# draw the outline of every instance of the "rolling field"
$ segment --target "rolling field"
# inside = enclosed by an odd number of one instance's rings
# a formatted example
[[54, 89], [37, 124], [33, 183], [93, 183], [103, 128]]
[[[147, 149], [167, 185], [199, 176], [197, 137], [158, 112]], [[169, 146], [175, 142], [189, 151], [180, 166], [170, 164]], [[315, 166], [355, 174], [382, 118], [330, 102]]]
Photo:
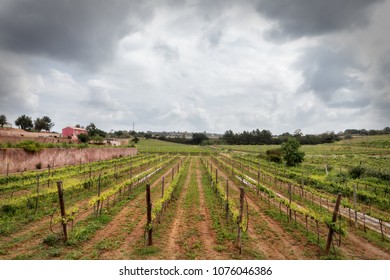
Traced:
[[[141, 140], [137, 145], [139, 155], [49, 170], [32, 171], [0, 178], [0, 259], [386, 259], [390, 259], [390, 227], [389, 160], [390, 152], [388, 137], [355, 139], [332, 144], [301, 147], [307, 155], [302, 166], [290, 168], [268, 161], [264, 152], [271, 146], [218, 146], [210, 147], [188, 146], [152, 140]], [[342, 195], [338, 220], [331, 221], [338, 193]], [[349, 175], [349, 170], [357, 166], [364, 166], [363, 176], [353, 179]], [[326, 252], [327, 239], [330, 229], [333, 233], [330, 250]], [[147, 185], [150, 189], [151, 208], [146, 207]], [[63, 188], [63, 208], [58, 196]], [[356, 192], [356, 206], [354, 202], [354, 188]]]

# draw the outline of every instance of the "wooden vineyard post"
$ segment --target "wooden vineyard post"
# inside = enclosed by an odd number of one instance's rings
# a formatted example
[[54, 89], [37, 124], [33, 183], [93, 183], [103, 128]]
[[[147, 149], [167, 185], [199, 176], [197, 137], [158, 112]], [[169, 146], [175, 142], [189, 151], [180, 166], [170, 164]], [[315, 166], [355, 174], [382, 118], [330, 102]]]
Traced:
[[66, 215], [65, 206], [63, 196], [63, 192], [62, 181], [57, 181], [58, 194], [59, 198], [61, 214], [63, 231], [64, 233], [64, 237], [65, 243], [67, 240], [67, 230]]
[[258, 184], [256, 192], [257, 192], [257, 197], [259, 195], [259, 191], [260, 179], [260, 170], [258, 170], [257, 175], [257, 182]]
[[163, 175], [162, 180], [162, 190], [161, 197], [165, 196], [164, 195], [164, 179], [165, 179]]
[[218, 184], [218, 171], [217, 167], [215, 171], [216, 175], [216, 184]]
[[240, 255], [242, 252], [242, 239], [241, 226], [243, 214], [244, 200], [244, 188], [242, 187], [240, 187], [240, 204], [238, 222], [237, 240], [237, 245], [239, 249]]
[[226, 203], [226, 223], [228, 226], [228, 221], [229, 215], [228, 217], [229, 211], [229, 203], [228, 205], [229, 197], [229, 183], [227, 179], [226, 182], [226, 194], [227, 198]]
[[383, 226], [382, 219], [379, 219], [379, 223], [381, 232], [382, 240], [382, 241], [386, 240], [384, 238]]
[[148, 234], [147, 232], [148, 238], [147, 245], [149, 246], [153, 245], [152, 234], [152, 207], [151, 198], [150, 185], [148, 182], [146, 185], [146, 195], [147, 213], [147, 228]]
[[[341, 199], [341, 194], [339, 193], [337, 197], [336, 203], [332, 218], [332, 225], [335, 225], [337, 218], [339, 210], [339, 207]], [[334, 230], [332, 226], [330, 226], [329, 229], [329, 231], [327, 239], [326, 249], [325, 253], [328, 254], [329, 254], [330, 248], [332, 244], [333, 234], [334, 234]]]

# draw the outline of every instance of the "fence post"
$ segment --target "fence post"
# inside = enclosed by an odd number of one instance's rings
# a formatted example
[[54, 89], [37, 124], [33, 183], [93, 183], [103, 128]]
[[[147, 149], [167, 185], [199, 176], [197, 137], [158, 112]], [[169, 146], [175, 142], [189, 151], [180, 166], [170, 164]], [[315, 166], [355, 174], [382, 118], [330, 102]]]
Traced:
[[238, 221], [238, 227], [237, 240], [237, 244], [239, 249], [240, 255], [242, 252], [242, 243], [241, 230], [241, 226], [243, 214], [244, 200], [244, 188], [242, 187], [240, 187], [240, 205]]
[[153, 231], [152, 224], [152, 207], [151, 198], [150, 185], [148, 182], [146, 185], [146, 195], [147, 213], [147, 224], [148, 236], [148, 240], [147, 245], [149, 246], [153, 245], [152, 234], [152, 229]]
[[226, 182], [226, 194], [227, 198], [226, 205], [226, 222], [228, 226], [228, 222], [229, 206], [228, 202], [229, 200], [229, 183], [227, 179]]
[[356, 191], [357, 192], [356, 186], [354, 183], [353, 188], [353, 192], [354, 190], [353, 196], [354, 194], [354, 206], [355, 222], [355, 228], [358, 228], [357, 213], [357, 207], [356, 203], [357, 195]]
[[[336, 224], [335, 223], [337, 219], [339, 208], [340, 203], [341, 199], [341, 194], [339, 193], [337, 197], [336, 203], [332, 218], [332, 224]], [[327, 240], [326, 249], [326, 254], [329, 254], [330, 249], [332, 242], [334, 231], [334, 229], [330, 226]]]
[[162, 190], [161, 197], [165, 196], [164, 195], [164, 181], [165, 177], [163, 175], [162, 180]]
[[382, 240], [382, 241], [386, 240], [384, 238], [383, 226], [383, 223], [381, 219], [379, 219], [379, 223], [381, 232]]
[[58, 196], [59, 196], [60, 207], [62, 220], [62, 224], [64, 235], [64, 241], [66, 242], [68, 237], [67, 234], [67, 224], [65, 220], [66, 218], [65, 203], [64, 205], [63, 192], [62, 181], [57, 181]]

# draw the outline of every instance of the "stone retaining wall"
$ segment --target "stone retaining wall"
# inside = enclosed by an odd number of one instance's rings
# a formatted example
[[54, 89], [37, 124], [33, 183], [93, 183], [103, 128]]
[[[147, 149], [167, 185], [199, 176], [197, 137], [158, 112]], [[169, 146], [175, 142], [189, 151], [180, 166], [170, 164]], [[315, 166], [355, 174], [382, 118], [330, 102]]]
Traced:
[[82, 148], [84, 149], [76, 148], [54, 148], [44, 149], [39, 152], [33, 153], [27, 152], [23, 149], [15, 148], [10, 148], [8, 149], [0, 149], [0, 174], [7, 174], [7, 168], [9, 173], [13, 173], [28, 170], [34, 170], [40, 166], [43, 170], [49, 167], [57, 167], [67, 165], [72, 165], [95, 161], [115, 158], [123, 156], [137, 155], [137, 148]]

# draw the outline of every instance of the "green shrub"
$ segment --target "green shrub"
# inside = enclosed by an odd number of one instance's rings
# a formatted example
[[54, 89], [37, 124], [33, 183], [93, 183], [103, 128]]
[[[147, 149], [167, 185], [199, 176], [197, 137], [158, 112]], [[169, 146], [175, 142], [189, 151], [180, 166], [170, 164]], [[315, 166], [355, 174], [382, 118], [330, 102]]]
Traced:
[[37, 142], [29, 140], [28, 141], [24, 141], [17, 144], [16, 147], [19, 148], [23, 148], [26, 152], [30, 152], [33, 153], [41, 151], [43, 148], [41, 144]]
[[360, 166], [356, 166], [349, 169], [349, 174], [351, 178], [356, 179], [360, 178], [365, 172], [365, 168], [363, 166], [359, 165]]
[[279, 163], [281, 163], [283, 155], [282, 156], [282, 151], [279, 147], [278, 149], [271, 149], [266, 151], [267, 159], [272, 162]]

